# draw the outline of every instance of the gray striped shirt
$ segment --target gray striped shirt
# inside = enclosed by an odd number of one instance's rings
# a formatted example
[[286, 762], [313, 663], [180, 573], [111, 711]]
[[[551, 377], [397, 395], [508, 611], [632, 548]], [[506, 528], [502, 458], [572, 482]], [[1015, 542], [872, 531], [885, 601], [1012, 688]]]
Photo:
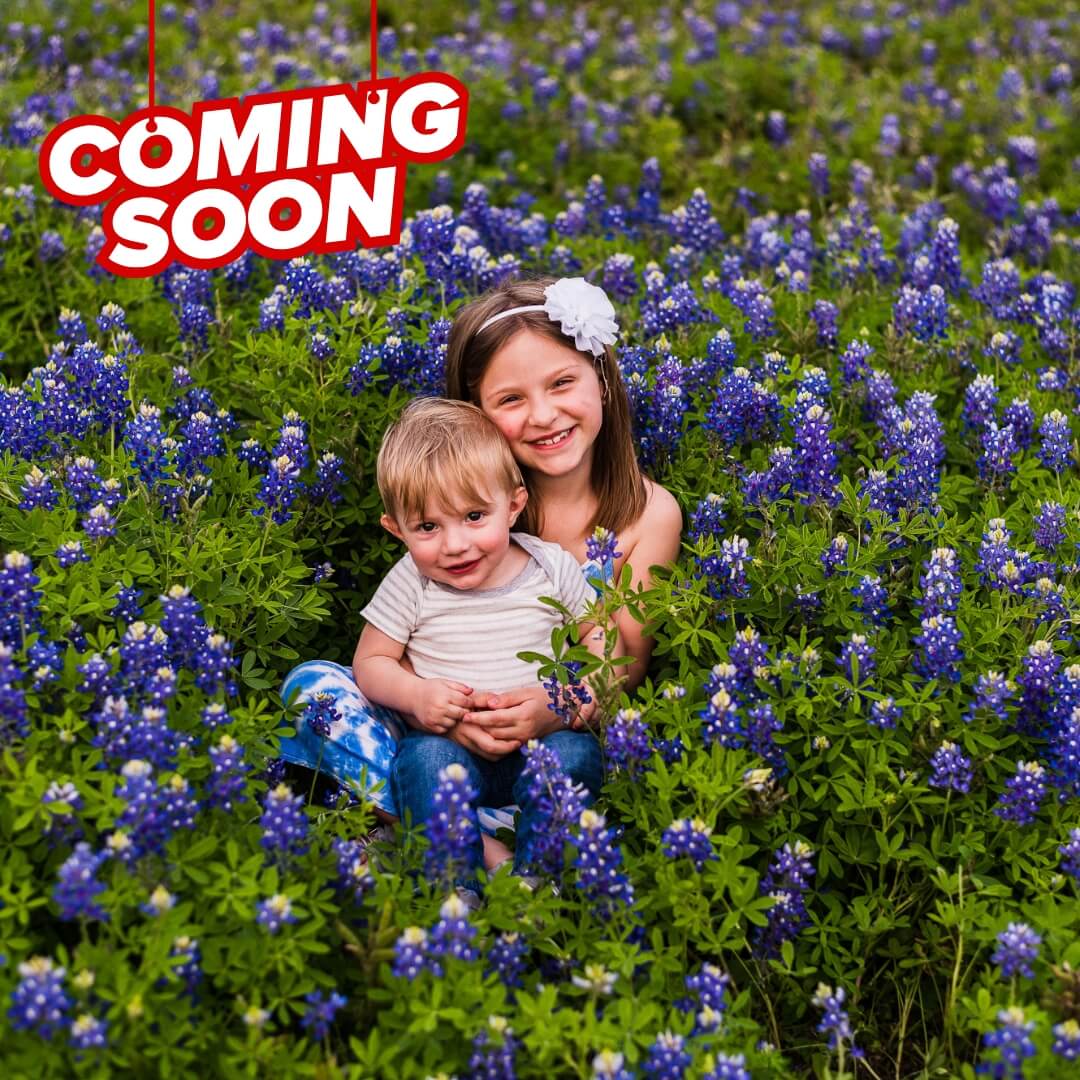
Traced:
[[403, 557], [391, 568], [360, 615], [381, 632], [402, 643], [417, 675], [424, 678], [445, 678], [467, 683], [475, 689], [499, 692], [530, 684], [538, 678], [539, 663], [527, 663], [516, 656], [519, 651], [533, 651], [551, 657], [551, 632], [563, 623], [563, 615], [538, 599], [542, 596], [556, 598], [578, 617], [596, 595], [577, 560], [560, 546], [517, 531], [510, 536], [531, 556], [526, 566], [510, 583], [491, 589], [460, 590], [420, 575], [410, 554]]

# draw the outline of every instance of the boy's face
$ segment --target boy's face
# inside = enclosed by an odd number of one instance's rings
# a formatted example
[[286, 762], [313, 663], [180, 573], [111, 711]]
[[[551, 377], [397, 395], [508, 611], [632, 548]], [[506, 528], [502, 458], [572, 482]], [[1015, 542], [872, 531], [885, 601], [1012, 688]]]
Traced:
[[510, 529], [527, 501], [526, 488], [520, 487], [512, 492], [498, 491], [473, 504], [460, 494], [448, 493], [445, 502], [431, 500], [423, 513], [399, 522], [385, 514], [381, 518], [382, 526], [405, 543], [420, 574], [460, 590], [494, 588], [507, 583], [514, 575], [505, 560], [511, 546]]

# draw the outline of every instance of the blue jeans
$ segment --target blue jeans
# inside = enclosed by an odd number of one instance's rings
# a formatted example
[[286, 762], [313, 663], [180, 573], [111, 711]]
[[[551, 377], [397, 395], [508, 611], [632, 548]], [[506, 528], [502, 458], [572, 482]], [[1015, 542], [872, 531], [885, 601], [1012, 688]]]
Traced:
[[[527, 761], [519, 749], [493, 762], [474, 755], [446, 737], [409, 729], [401, 741], [390, 772], [390, 789], [395, 803], [412, 826], [428, 822], [433, 810], [433, 800], [440, 770], [455, 762], [464, 767], [482, 805], [502, 806], [508, 803], [516, 803], [522, 808], [516, 834], [514, 869], [521, 874], [527, 870], [533, 830], [544, 825], [536, 820], [537, 812], [528, 790], [528, 780], [521, 775]], [[587, 793], [586, 804], [592, 804], [599, 792], [603, 781], [601, 752], [597, 740], [590, 733], [565, 730], [553, 733], [540, 741], [552, 750], [572, 782], [583, 785]], [[474, 868], [483, 865], [483, 848], [479, 833], [469, 863]]]

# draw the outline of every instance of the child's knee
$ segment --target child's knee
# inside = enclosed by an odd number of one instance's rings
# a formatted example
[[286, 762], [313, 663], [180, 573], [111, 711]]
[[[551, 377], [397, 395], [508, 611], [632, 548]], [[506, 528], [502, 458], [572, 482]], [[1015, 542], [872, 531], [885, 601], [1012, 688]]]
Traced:
[[583, 784], [594, 796], [598, 794], [603, 782], [603, 769], [601, 749], [595, 737], [588, 733], [568, 731], [561, 731], [547, 737], [544, 741], [555, 753], [563, 770], [574, 782]]
[[462, 765], [475, 783], [475, 766], [468, 751], [445, 737], [430, 735], [410, 735], [400, 742], [392, 767], [393, 775], [400, 780], [407, 778], [417, 782], [428, 782], [434, 788], [441, 770], [452, 764]]

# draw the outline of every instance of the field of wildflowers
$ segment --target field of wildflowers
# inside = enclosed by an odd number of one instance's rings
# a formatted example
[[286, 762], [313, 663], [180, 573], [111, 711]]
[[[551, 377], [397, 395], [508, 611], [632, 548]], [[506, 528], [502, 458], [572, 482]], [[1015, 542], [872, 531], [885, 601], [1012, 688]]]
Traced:
[[[28, 0], [0, 29], [0, 990], [4, 1075], [366, 1077], [1072, 1077], [1080, 1068], [1080, 741], [1077, 226], [1080, 222], [1076, 11], [1061, 3], [819, 2], [560, 3], [550, 0], [380, 5], [380, 73], [448, 70], [471, 89], [467, 146], [443, 167], [411, 167], [400, 245], [282, 263], [247, 256], [213, 273], [174, 266], [151, 280], [114, 279], [93, 263], [103, 239], [96, 211], [57, 204], [41, 188], [35, 151], [52, 125], [79, 111], [123, 117], [147, 97], [147, 7], [130, 0]], [[636, 697], [610, 703], [604, 798], [587, 812], [543, 752], [528, 761], [551, 818], [543, 862], [561, 887], [528, 892], [499, 875], [476, 912], [448, 890], [466, 793], [447, 775], [439, 827], [362, 855], [371, 812], [328, 784], [301, 787], [276, 761], [280, 677], [301, 658], [350, 659], [364, 602], [399, 552], [380, 527], [373, 458], [384, 428], [412, 395], [441, 393], [446, 337], [457, 304], [507, 276], [532, 272], [588, 276], [616, 302], [642, 465], [679, 498], [688, 521], [681, 559], [642, 597], [617, 583], [609, 599], [638, 605], [659, 641], [649, 679]], [[195, 0], [158, 5], [158, 100], [165, 104], [368, 77], [366, 4]], [[326, 724], [326, 706], [290, 710], [292, 723]]]

